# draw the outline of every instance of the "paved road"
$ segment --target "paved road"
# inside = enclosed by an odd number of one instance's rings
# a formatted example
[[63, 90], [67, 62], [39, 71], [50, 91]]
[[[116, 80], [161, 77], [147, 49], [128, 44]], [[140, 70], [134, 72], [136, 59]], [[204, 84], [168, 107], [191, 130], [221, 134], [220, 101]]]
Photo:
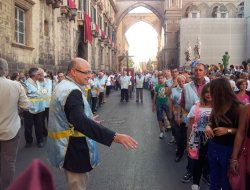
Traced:
[[[104, 125], [118, 132], [129, 134], [135, 138], [139, 143], [138, 148], [134, 150], [127, 151], [120, 146], [122, 145], [112, 144], [111, 148], [99, 145], [101, 164], [91, 172], [88, 185], [88, 190], [180, 190], [191, 189], [191, 184], [184, 184], [180, 182], [180, 178], [184, 174], [186, 161], [185, 159], [178, 163], [174, 163], [175, 147], [176, 146], [167, 144], [169, 143], [171, 137], [170, 133], [165, 134], [165, 138], [162, 140], [158, 139], [159, 131], [157, 124], [156, 115], [151, 112], [151, 101], [149, 92], [144, 89], [144, 103], [136, 103], [134, 97], [128, 103], [124, 102], [120, 102], [120, 92], [112, 92], [106, 103], [97, 111], [101, 119], [104, 119]], [[33, 158], [38, 158], [47, 163], [46, 152], [46, 148], [38, 149], [35, 145], [29, 149], [23, 148], [24, 141], [22, 138], [19, 150], [17, 161], [17, 176], [30, 163]], [[61, 170], [50, 168], [53, 174], [57, 190], [67, 190], [63, 171]], [[203, 183], [201, 189], [207, 190], [209, 188], [205, 185]]]

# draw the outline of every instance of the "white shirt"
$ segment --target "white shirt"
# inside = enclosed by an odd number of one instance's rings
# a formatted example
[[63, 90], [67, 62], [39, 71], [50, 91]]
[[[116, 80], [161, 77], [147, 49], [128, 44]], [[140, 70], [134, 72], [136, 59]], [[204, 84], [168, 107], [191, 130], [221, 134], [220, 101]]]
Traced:
[[[198, 119], [197, 126], [199, 131], [204, 131], [206, 126], [208, 123], [209, 119], [212, 109], [213, 108], [202, 107], [198, 108], [200, 109], [200, 113]], [[195, 116], [196, 109], [196, 105], [193, 105], [191, 109], [190, 110], [190, 111], [187, 116], [189, 118], [194, 118]]]
[[136, 79], [136, 88], [143, 88], [143, 85], [145, 77], [142, 75], [139, 77], [137, 74]]
[[0, 77], [0, 141], [3, 140], [9, 140], [15, 137], [21, 126], [20, 118], [18, 112], [18, 107], [20, 107], [24, 109], [28, 109], [30, 104], [29, 100], [22, 85], [18, 82], [16, 81], [12, 81], [4, 77]]
[[106, 86], [111, 86], [111, 76], [112, 75], [108, 76], [106, 83]]
[[128, 89], [128, 88], [130, 81], [130, 77], [128, 76], [121, 76], [120, 79], [121, 89]]
[[236, 87], [237, 89], [235, 81], [233, 80], [229, 80], [230, 84], [232, 89], [235, 90]]

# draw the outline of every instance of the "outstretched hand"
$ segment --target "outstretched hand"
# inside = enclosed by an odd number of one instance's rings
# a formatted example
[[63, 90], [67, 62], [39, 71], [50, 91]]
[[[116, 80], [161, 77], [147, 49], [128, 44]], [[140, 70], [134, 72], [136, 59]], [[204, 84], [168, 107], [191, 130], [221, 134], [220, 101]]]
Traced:
[[138, 143], [137, 141], [136, 141], [131, 137], [125, 134], [121, 134], [117, 133], [116, 134], [114, 138], [114, 142], [118, 143], [123, 145], [124, 148], [128, 149], [132, 148], [130, 149], [135, 149], [137, 147]]

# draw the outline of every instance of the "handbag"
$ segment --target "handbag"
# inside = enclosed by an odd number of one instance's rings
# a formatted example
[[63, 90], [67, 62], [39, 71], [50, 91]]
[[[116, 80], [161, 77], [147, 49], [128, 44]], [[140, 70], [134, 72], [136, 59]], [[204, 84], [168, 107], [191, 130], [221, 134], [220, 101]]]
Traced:
[[199, 135], [197, 128], [197, 124], [200, 113], [200, 105], [198, 102], [196, 105], [195, 113], [194, 122], [192, 126], [192, 130], [189, 137], [188, 150], [188, 155], [191, 159], [195, 159], [198, 160], [199, 158], [199, 146], [200, 142]]

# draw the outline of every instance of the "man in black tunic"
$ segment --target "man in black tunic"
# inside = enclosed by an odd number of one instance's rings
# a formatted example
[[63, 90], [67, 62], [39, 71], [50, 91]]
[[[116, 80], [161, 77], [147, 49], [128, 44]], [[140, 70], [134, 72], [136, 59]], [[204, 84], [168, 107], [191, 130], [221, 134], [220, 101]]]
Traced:
[[[90, 119], [86, 114], [84, 110], [88, 105], [85, 104], [83, 99], [82, 92], [78, 89], [74, 89], [69, 93], [67, 97], [63, 108], [65, 113], [66, 118], [68, 123], [72, 124], [74, 127], [74, 131], [80, 132], [86, 136], [70, 136], [63, 163], [63, 167], [65, 171], [66, 178], [68, 182], [70, 190], [85, 190], [88, 176], [88, 172], [93, 169], [91, 164], [90, 157], [91, 157], [88, 144], [86, 138], [87, 137], [107, 146], [109, 146], [114, 142], [121, 144], [127, 149], [132, 148], [132, 149], [136, 148], [137, 142], [131, 137], [127, 135], [117, 133], [101, 125], [100, 122]], [[52, 96], [51, 106], [60, 105], [56, 103], [60, 98], [61, 94], [70, 90], [68, 89], [60, 88], [60, 85], [70, 84], [71, 82], [75, 85], [82, 86], [88, 83], [88, 81], [91, 77], [91, 68], [89, 64], [86, 60], [79, 58], [74, 58], [70, 63], [68, 69], [68, 75], [65, 80], [59, 83], [53, 94], [54, 98]], [[54, 120], [58, 120], [59, 114], [57, 118], [55, 111], [62, 108], [54, 108], [50, 110], [50, 115], [49, 119]], [[55, 140], [63, 137], [59, 137], [49, 132], [49, 137]], [[57, 122], [58, 128], [60, 128], [60, 122]], [[58, 142], [54, 141], [55, 142], [50, 145], [53, 146]], [[57, 154], [56, 151], [51, 153], [53, 154]], [[51, 126], [51, 130], [54, 130], [53, 126]], [[60, 90], [60, 94], [56, 92]], [[56, 117], [52, 117], [50, 116], [56, 116]]]

